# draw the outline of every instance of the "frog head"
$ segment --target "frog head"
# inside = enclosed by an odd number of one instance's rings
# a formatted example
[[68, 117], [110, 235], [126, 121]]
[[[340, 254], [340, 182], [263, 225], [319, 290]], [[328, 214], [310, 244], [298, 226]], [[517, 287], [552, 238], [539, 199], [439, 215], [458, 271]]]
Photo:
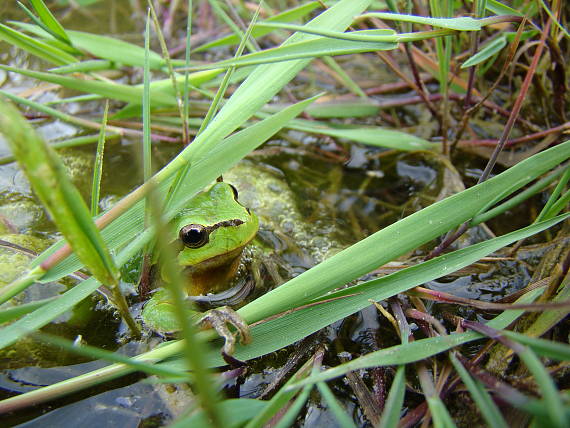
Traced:
[[[218, 181], [210, 189], [195, 196], [183, 210], [169, 223], [170, 241], [177, 251], [177, 263], [183, 272], [186, 282], [186, 290], [189, 295], [196, 295], [219, 292], [227, 288], [235, 275], [243, 249], [256, 235], [259, 225], [257, 216], [238, 202], [236, 189], [228, 183]], [[167, 281], [163, 270], [162, 278]]]

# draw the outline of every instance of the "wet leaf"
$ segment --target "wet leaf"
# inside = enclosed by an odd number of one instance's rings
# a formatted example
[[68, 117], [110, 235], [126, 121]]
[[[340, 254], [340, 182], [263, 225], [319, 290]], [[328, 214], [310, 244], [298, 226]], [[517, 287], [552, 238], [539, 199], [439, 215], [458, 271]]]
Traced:
[[0, 130], [11, 148], [13, 154], [25, 172], [35, 192], [56, 223], [59, 229], [82, 261], [97, 279], [104, 284], [112, 284], [117, 282], [117, 269], [98, 230], [92, 220], [86, 205], [81, 196], [70, 180], [66, 173], [63, 165], [53, 150], [38, 136], [34, 130], [13, 106], [0, 99]]

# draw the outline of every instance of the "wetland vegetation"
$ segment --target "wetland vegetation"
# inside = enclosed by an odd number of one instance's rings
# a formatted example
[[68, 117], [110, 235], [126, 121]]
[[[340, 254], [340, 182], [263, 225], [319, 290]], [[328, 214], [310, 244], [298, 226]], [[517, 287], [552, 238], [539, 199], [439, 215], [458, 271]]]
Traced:
[[[562, 0], [385, 1], [371, 0], [306, 1], [182, 0], [7, 0], [0, 4], [0, 420], [4, 426], [248, 426], [446, 426], [569, 426], [570, 414], [568, 387], [570, 289], [568, 285], [569, 75], [569, 6]], [[219, 314], [227, 331], [220, 336]]]

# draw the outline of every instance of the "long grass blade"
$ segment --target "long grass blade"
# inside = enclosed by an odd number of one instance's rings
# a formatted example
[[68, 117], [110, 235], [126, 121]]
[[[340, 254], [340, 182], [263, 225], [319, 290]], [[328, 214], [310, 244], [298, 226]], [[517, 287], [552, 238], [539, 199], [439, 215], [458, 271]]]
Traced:
[[103, 117], [98, 142], [92, 181], [91, 206], [91, 216], [96, 217], [99, 213], [99, 203], [100, 187], [102, 175], [103, 162], [105, 143], [106, 138], [105, 133], [109, 103], [107, 101], [104, 108]]
[[[306, 16], [321, 5], [316, 0], [308, 3], [286, 11], [273, 16], [262, 22], [289, 22]], [[205, 44], [194, 49], [195, 52], [198, 52], [210, 49], [216, 47], [239, 43], [241, 38], [234, 34], [233, 34]], [[252, 37], [261, 37], [271, 32], [273, 29], [254, 28], [252, 32]]]
[[355, 41], [334, 39], [322, 37], [310, 40], [306, 40], [260, 51], [248, 54], [236, 59], [230, 59], [207, 65], [191, 67], [194, 70], [201, 70], [248, 66], [253, 65], [274, 63], [309, 58], [332, 56], [368, 52], [373, 52], [379, 50], [391, 50], [396, 49], [398, 45], [396, 39], [394, 30], [362, 30], [354, 33], [361, 35], [379, 36], [384, 35], [387, 37], [387, 41], [373, 41], [361, 40]]
[[70, 43], [69, 37], [67, 35], [63, 27], [57, 20], [42, 0], [30, 0], [33, 7], [41, 21], [43, 23], [53, 36], [61, 40], [66, 43]]
[[41, 41], [32, 38], [3, 24], [0, 24], [0, 40], [4, 41], [26, 51], [35, 56], [57, 65], [64, 65], [78, 62], [75, 57], [64, 51]]
[[95, 226], [83, 199], [68, 177], [62, 163], [52, 149], [44, 143], [29, 124], [22, 117], [16, 109], [3, 100], [0, 100], [0, 129], [9, 145], [13, 154], [24, 170], [36, 193], [78, 256], [93, 274], [97, 278], [104, 284], [117, 284], [118, 271], [104, 242], [98, 230]]
[[482, 384], [475, 379], [473, 379], [469, 373], [453, 353], [449, 354], [452, 364], [464, 383], [480, 411], [481, 414], [491, 428], [508, 428], [508, 425], [501, 415], [501, 413], [493, 401], [491, 397]]
[[405, 379], [405, 365], [400, 365], [397, 370], [391, 386], [381, 418], [379, 425], [379, 428], [396, 428], [400, 418], [406, 388]]

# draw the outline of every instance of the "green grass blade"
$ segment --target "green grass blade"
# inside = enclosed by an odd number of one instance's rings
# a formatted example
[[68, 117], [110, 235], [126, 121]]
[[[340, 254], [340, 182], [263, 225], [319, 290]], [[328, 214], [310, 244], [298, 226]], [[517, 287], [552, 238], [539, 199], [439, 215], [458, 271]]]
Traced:
[[427, 398], [428, 406], [430, 410], [433, 422], [433, 426], [436, 428], [455, 428], [456, 426], [452, 419], [443, 402], [438, 395]]
[[[150, 85], [151, 81], [150, 74], [150, 16], [151, 12], [149, 7], [147, 14], [145, 33], [145, 43], [144, 47], [145, 51], [143, 71], [142, 115], [143, 125], [142, 157], [143, 169], [143, 181], [147, 182], [152, 175], [151, 140], [151, 121], [150, 106], [151, 102], [150, 91]], [[146, 214], [148, 217], [148, 201], [147, 199]]]
[[[439, 336], [420, 340], [379, 350], [326, 370], [294, 385], [295, 389], [306, 385], [329, 380], [346, 374], [351, 371], [374, 367], [408, 364], [422, 360], [446, 351], [458, 346], [485, 337], [478, 333], [472, 331], [463, 333], [453, 333], [447, 336]], [[522, 315], [523, 311], [517, 310], [504, 312], [485, 324], [496, 328], [505, 328]], [[517, 301], [517, 303], [529, 302], [538, 297], [540, 290], [534, 290]]]
[[50, 11], [42, 0], [30, 0], [32, 5], [39, 17], [42, 23], [48, 28], [52, 35], [61, 40], [67, 43], [70, 43], [69, 37], [67, 35], [63, 27], [57, 20]]
[[565, 209], [570, 201], [570, 190], [567, 190], [550, 208], [546, 213], [544, 217], [545, 218], [551, 218], [559, 213]]
[[[308, 64], [309, 60], [296, 60], [283, 63], [258, 66], [238, 88], [209, 125], [194, 141], [190, 148], [197, 151], [193, 154], [198, 158], [204, 157], [221, 140], [243, 124], [267, 102], [304, 67]], [[329, 27], [336, 30], [346, 28], [350, 23], [351, 17], [365, 9], [370, 4], [370, 0], [342, 0], [307, 24], [307, 26], [314, 26]], [[294, 34], [284, 44], [294, 43], [314, 37], [302, 34]], [[174, 200], [179, 199], [183, 202], [191, 192], [185, 191], [183, 185], [178, 193], [174, 195]], [[190, 183], [193, 181], [190, 170], [181, 182]]]
[[436, 27], [456, 30], [461, 31], [479, 31], [485, 22], [479, 19], [468, 17], [446, 18], [439, 18], [425, 17], [412, 15], [391, 13], [374, 13], [369, 13], [359, 16], [358, 19], [378, 18], [384, 20], [391, 20], [403, 22], [407, 22], [426, 25], [430, 25]]
[[106, 60], [87, 60], [79, 62], [49, 69], [50, 72], [60, 74], [85, 73], [113, 69], [113, 62]]
[[[516, 232], [472, 246], [424, 263], [406, 269], [388, 276], [329, 294], [322, 298], [312, 301], [310, 305], [274, 320], [262, 323], [254, 333], [254, 343], [247, 347], [237, 347], [236, 356], [244, 361], [272, 351], [302, 338], [334, 322], [359, 311], [370, 304], [369, 300], [380, 301], [406, 291], [416, 286], [435, 279], [462, 268], [499, 249], [521, 238], [538, 232], [555, 223], [543, 223], [539, 228], [533, 225]], [[243, 316], [246, 310], [259, 304], [262, 296], [238, 311]], [[304, 288], [297, 298], [297, 306], [302, 305]], [[278, 331], [288, 331], [286, 337], [281, 337]], [[560, 222], [567, 217], [559, 217]], [[307, 288], [313, 284], [306, 282]], [[363, 256], [358, 253], [357, 258]]]
[[68, 53], [46, 43], [32, 38], [3, 24], [0, 24], [0, 40], [4, 41], [26, 51], [35, 56], [57, 65], [65, 65], [77, 62], [77, 59]]
[[39, 308], [56, 299], [56, 297], [54, 297], [23, 304], [0, 310], [0, 324], [12, 321], [22, 316], [34, 311]]
[[482, 324], [476, 322], [464, 321], [464, 325], [471, 329], [481, 333], [501, 343], [514, 351], [524, 363], [534, 378], [542, 394], [546, 410], [551, 423], [554, 427], [562, 428], [568, 426], [565, 409], [555, 384], [549, 373], [534, 352], [529, 348], [512, 341], [504, 337], [498, 329], [493, 326]]
[[[200, 133], [206, 128], [217, 111], [223, 97], [230, 83], [231, 77], [234, 71], [234, 67], [230, 67], [226, 74], [225, 74], [219, 87], [203, 120], [198, 133]], [[241, 57], [254, 25], [259, 15], [259, 7], [255, 13], [249, 26], [246, 32], [243, 36], [235, 54], [234, 59], [238, 60]]]
[[83, 199], [69, 179], [61, 162], [53, 150], [43, 142], [33, 129], [14, 107], [10, 106], [6, 101], [0, 99], [0, 128], [13, 153], [29, 179], [37, 195], [51, 215], [59, 229], [66, 238], [78, 256], [96, 278], [105, 284], [116, 284], [118, 271], [98, 230], [95, 226]]
[[39, 329], [71, 309], [79, 302], [91, 295], [101, 284], [93, 278], [91, 278], [76, 285], [52, 302], [43, 305], [40, 309], [26, 315], [21, 319], [1, 329], [0, 340], [0, 349], [12, 345], [20, 338]]
[[[290, 405], [285, 413], [276, 424], [272, 425], [276, 428], [288, 428], [294, 425], [295, 420], [302, 409], [305, 405], [309, 397], [312, 387], [307, 385], [302, 391], [291, 405]], [[261, 428], [263, 426], [258, 426]]]
[[[100, 137], [97, 135], [85, 135], [87, 136], [76, 137], [59, 141], [54, 142], [49, 144], [54, 150], [71, 147], [76, 147], [89, 144], [96, 143]], [[15, 161], [15, 159], [11, 154], [6, 156], [0, 157], [0, 165], [8, 164]], [[112, 134], [108, 136], [107, 135], [107, 139], [115, 139], [120, 136], [117, 134]]]
[[[84, 80], [52, 73], [34, 71], [13, 67], [7, 66], [0, 64], [0, 69], [17, 73], [44, 81], [61, 85], [67, 88], [91, 94], [97, 94], [110, 99], [140, 104], [142, 97], [142, 87], [106, 82], [91, 80]], [[163, 106], [172, 106], [176, 105], [176, 98], [172, 95], [165, 93], [160, 90], [155, 90], [152, 94], [153, 103]]]
[[532, 350], [525, 346], [522, 352], [517, 352], [519, 356], [533, 376], [542, 394], [548, 414], [555, 427], [562, 428], [567, 427], [570, 422], [567, 418], [565, 412], [565, 407], [563, 404], [557, 388], [552, 378], [540, 360]]
[[[397, 48], [398, 44], [393, 41], [357, 41], [333, 39], [324, 37], [320, 37], [315, 39], [302, 41], [260, 51], [245, 55], [238, 59], [230, 59], [203, 66], [192, 67], [192, 69], [200, 70], [221, 68], [240, 67], [252, 65], [265, 64], [309, 58], [343, 55], [366, 52], [373, 52], [379, 50], [392, 50]], [[361, 35], [377, 36], [382, 35], [393, 38], [395, 34], [393, 30], [364, 30], [356, 32], [351, 32]]]
[[[307, 15], [312, 11], [320, 6], [319, 2], [313, 1], [308, 3], [275, 15], [262, 22], [289, 22], [303, 17]], [[237, 35], [233, 34], [205, 44], [195, 49], [194, 52], [198, 52], [211, 49], [211, 48], [239, 43], [240, 39]], [[261, 37], [271, 32], [273, 29], [254, 28], [251, 35], [256, 38]]]
[[379, 428], [396, 428], [399, 422], [406, 388], [405, 377], [405, 365], [400, 365], [397, 369], [396, 373], [386, 401], [379, 425]]
[[486, 0], [486, 9], [491, 12], [497, 15], [512, 15], [523, 16], [524, 14], [519, 11], [504, 4], [496, 0]]
[[360, 87], [355, 80], [351, 78], [349, 74], [330, 56], [323, 57], [323, 62], [331, 68], [340, 78], [346, 87], [355, 95], [364, 99], [368, 98], [366, 94]]
[[545, 177], [541, 179], [501, 204], [487, 211], [483, 212], [472, 219], [469, 226], [474, 226], [484, 222], [519, 205], [532, 196], [538, 193], [548, 186], [552, 182], [563, 174], [565, 168], [559, 168], [558, 170], [554, 171]]
[[[209, 156], [197, 161], [193, 165], [193, 178], [186, 188], [189, 194], [193, 195], [215, 180], [218, 176], [268, 139], [283, 127], [290, 120], [296, 116], [316, 99], [312, 98], [301, 102], [285, 109], [276, 114], [241, 131], [224, 140]], [[129, 211], [106, 227], [102, 232], [108, 245], [115, 250], [117, 250], [136, 239], [141, 239], [140, 248], [142, 248], [144, 237], [138, 236], [144, 225], [144, 203], [140, 201], [133, 207]], [[48, 272], [42, 281], [52, 281], [80, 268], [81, 264], [75, 256], [71, 256]], [[38, 265], [63, 244], [60, 242], [44, 252], [34, 261], [34, 265]], [[178, 161], [178, 167], [185, 166], [185, 159], [178, 157]], [[168, 187], [169, 182], [165, 180], [162, 184], [164, 193]], [[171, 211], [171, 215], [176, 214], [176, 207]]]
[[248, 423], [244, 428], [260, 428], [265, 426], [271, 419], [274, 416], [297, 394], [297, 390], [292, 390], [286, 387], [292, 384], [296, 381], [300, 380], [306, 377], [310, 374], [314, 361], [314, 357], [311, 357], [286, 383], [269, 401], [263, 411], [259, 413], [252, 419]]
[[346, 125], [298, 119], [293, 121], [287, 126], [288, 128], [310, 133], [325, 135], [337, 138], [341, 138], [372, 146], [381, 147], [405, 151], [428, 150], [433, 150], [441, 145], [432, 143], [426, 140], [407, 133], [379, 127], [359, 126]]
[[498, 54], [507, 44], [506, 37], [501, 36], [481, 48], [475, 55], [471, 57], [461, 65], [462, 69], [468, 68], [477, 65]]
[[[73, 46], [78, 49], [86, 52], [98, 58], [105, 59], [121, 64], [142, 67], [144, 66], [144, 48], [134, 44], [130, 43], [111, 37], [71, 30], [66, 32]], [[50, 39], [51, 35], [37, 26], [30, 24], [18, 22], [11, 23], [31, 33], [44, 38]], [[164, 66], [164, 62], [160, 55], [151, 51], [149, 61], [152, 69], [160, 69]]]
[[[543, 335], [567, 316], [570, 312], [570, 308], [553, 308], [550, 310], [546, 311], [539, 315], [537, 319], [525, 330], [525, 334], [530, 337], [538, 337]], [[568, 276], [566, 276], [557, 293], [552, 300], [554, 302], [564, 302], [570, 300], [570, 287], [568, 281]]]
[[102, 173], [105, 142], [105, 133], [109, 103], [106, 102], [103, 115], [102, 125], [100, 129], [93, 173], [91, 200], [91, 216], [94, 217], [99, 214], [99, 202], [100, 188]]
[[[226, 400], [220, 403], [220, 411], [232, 416], [229, 422], [228, 428], [238, 428], [264, 410], [267, 405], [266, 401], [242, 398], [240, 399], [232, 399]], [[170, 425], [169, 428], [206, 428], [211, 426], [203, 411], [194, 412], [190, 417], [182, 418]]]
[[453, 353], [450, 353], [449, 357], [456, 371], [459, 375], [464, 383], [480, 411], [480, 413], [487, 423], [490, 428], [508, 428], [508, 425], [503, 418], [499, 410], [493, 401], [491, 397], [482, 384], [472, 377]]
[[65, 351], [93, 359], [94, 360], [103, 360], [118, 363], [122, 363], [131, 367], [135, 371], [143, 372], [149, 375], [153, 375], [171, 378], [175, 378], [182, 382], [188, 382], [190, 377], [188, 372], [171, 369], [165, 365], [158, 365], [146, 363], [141, 361], [137, 361], [126, 355], [114, 352], [107, 351], [97, 347], [83, 344], [77, 345], [72, 341], [56, 336], [44, 333], [33, 334], [34, 338], [42, 342], [60, 347]]
[[[307, 311], [312, 312], [311, 309], [295, 312], [284, 317], [256, 326], [252, 330], [253, 344], [247, 347], [239, 347], [235, 357], [245, 360], [266, 354], [294, 342], [347, 315], [369, 304], [368, 299], [373, 298], [377, 300], [399, 293], [407, 288], [400, 285], [402, 278], [394, 273], [392, 290], [385, 290], [391, 286], [385, 283], [373, 293], [360, 293], [344, 300], [336, 300], [319, 306], [320, 310], [312, 317], [307, 317]], [[344, 374], [349, 371], [380, 365], [397, 365], [418, 361], [448, 350], [456, 346], [481, 338], [479, 334], [474, 332], [458, 333], [448, 336], [425, 339], [379, 351], [317, 375], [315, 382], [328, 380]], [[28, 315], [25, 320], [18, 321], [2, 330], [0, 336], [0, 347], [9, 345], [23, 332], [34, 331], [70, 308], [80, 300], [87, 297], [98, 286], [95, 280], [88, 280], [68, 291], [53, 304], [48, 304], [46, 310], [40, 313]], [[115, 378], [130, 372], [128, 367], [116, 364], [84, 375], [81, 378], [63, 382], [67, 389], [63, 389], [60, 383], [42, 389], [48, 392], [57, 388], [62, 394], [76, 391], [81, 388]], [[158, 349], [139, 356], [136, 360], [155, 361], [180, 353], [180, 342], [172, 342]], [[522, 315], [523, 311], [517, 310], [505, 312], [488, 323], [495, 328], [505, 328]], [[463, 267], [453, 263], [453, 259], [440, 259], [441, 265], [435, 265], [433, 278], [441, 276], [442, 266], [452, 266], [451, 270]], [[530, 302], [540, 294], [541, 290], [534, 290], [517, 301], [521, 303]], [[218, 353], [209, 357], [212, 365], [225, 365]], [[347, 303], [356, 297], [362, 300], [359, 306], [346, 309]], [[8, 399], [6, 403], [0, 402], [0, 406], [12, 406], [18, 399]], [[483, 256], [476, 252], [471, 260], [464, 261], [467, 265]], [[522, 234], [511, 235], [512, 242], [521, 238]], [[509, 243], [495, 241], [498, 248]], [[36, 397], [43, 393], [41, 389], [33, 392]], [[283, 331], [296, 333], [284, 336]], [[408, 289], [418, 284], [408, 283]], [[300, 330], [298, 326], [307, 327]], [[539, 230], [533, 225], [534, 231]], [[493, 247], [486, 250], [493, 251]]]
[[[221, 83], [214, 97], [198, 130], [198, 136], [206, 128], [217, 111], [223, 97], [230, 83], [231, 77], [235, 69], [231, 66], [227, 71], [223, 78]], [[184, 168], [179, 171], [177, 176], [172, 185], [169, 196], [175, 197], [181, 186], [182, 182], [187, 175], [191, 165], [189, 162]], [[241, 55], [251, 34], [252, 25], [257, 20], [259, 13], [259, 7], [254, 16], [235, 53], [235, 58], [239, 58]], [[169, 198], [165, 206], [169, 206], [173, 199]]]
[[[551, 209], [555, 204], [560, 195], [570, 179], [570, 167], [566, 167], [563, 175], [552, 192], [547, 202], [538, 216], [536, 220], [537, 221], [547, 218]], [[555, 211], [553, 215], [557, 214]]]
[[[230, 18], [223, 8], [219, 4], [218, 0], [207, 0], [210, 5], [215, 16], [229, 27], [234, 34], [240, 38], [240, 43], [247, 47], [247, 49], [251, 52], [258, 50], [254, 44], [249, 38], [249, 36], [245, 36], [243, 32], [239, 26]], [[260, 7], [259, 5], [256, 12], [259, 13]], [[233, 6], [229, 6], [230, 8]]]
[[[389, 29], [377, 30], [367, 30], [344, 32], [337, 31], [316, 27], [309, 27], [290, 24], [273, 23], [271, 24], [257, 24], [258, 26], [279, 29], [285, 29], [302, 33], [309, 35], [319, 36], [336, 40], [369, 42], [370, 43], [378, 42], [387, 43], [394, 43], [410, 41], [416, 41], [453, 34], [455, 30], [447, 29], [432, 30], [427, 32], [407, 33], [397, 33], [393, 30]], [[370, 33], [370, 31], [379, 31], [377, 35]]]
[[328, 406], [330, 410], [334, 416], [339, 426], [346, 428], [356, 428], [354, 422], [350, 416], [348, 415], [346, 411], [337, 400], [332, 392], [326, 383], [320, 381], [317, 386], [321, 395]]
[[[387, 227], [339, 253], [281, 286], [262, 296], [254, 302], [240, 309], [240, 314], [249, 322], [254, 322], [299, 305], [299, 294], [304, 295], [307, 302], [351, 281], [443, 234], [468, 220], [481, 211], [481, 207], [500, 196], [504, 198], [506, 186], [512, 191], [523, 186], [535, 177], [564, 161], [570, 154], [570, 141], [534, 156], [485, 182], [438, 202]], [[566, 153], [561, 156], [559, 150]]]

